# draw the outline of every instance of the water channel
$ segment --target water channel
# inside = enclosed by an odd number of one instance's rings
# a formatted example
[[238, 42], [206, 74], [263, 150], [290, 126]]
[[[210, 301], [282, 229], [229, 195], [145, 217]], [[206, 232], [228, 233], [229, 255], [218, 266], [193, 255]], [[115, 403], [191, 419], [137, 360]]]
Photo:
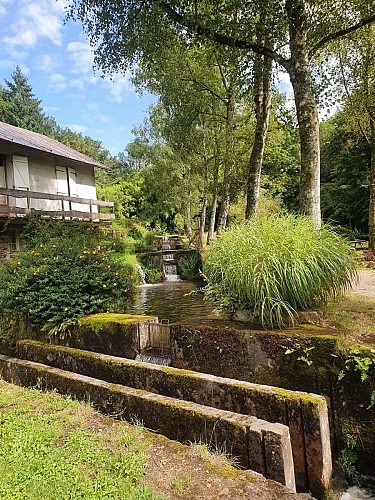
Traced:
[[[214, 312], [215, 307], [213, 303], [204, 300], [203, 294], [200, 290], [201, 285], [186, 281], [178, 280], [180, 281], [165, 281], [161, 283], [153, 285], [142, 285], [137, 287], [137, 291], [131, 311], [135, 314], [139, 314], [157, 316], [160, 321], [165, 321], [170, 323], [187, 320], [191, 318], [197, 319], [202, 318], [206, 319], [210, 317], [215, 318], [219, 317]], [[350, 488], [341, 495], [340, 500], [375, 500], [375, 492], [371, 489], [363, 489], [355, 486]]]
[[133, 314], [153, 315], [158, 317], [160, 321], [167, 321], [171, 322], [183, 321], [192, 318], [196, 319], [199, 318], [216, 317], [213, 311], [215, 306], [208, 301], [204, 301], [203, 294], [199, 289], [200, 285], [195, 283], [179, 280], [181, 281], [167, 281], [152, 285], [142, 285], [137, 287], [137, 291], [132, 308]]

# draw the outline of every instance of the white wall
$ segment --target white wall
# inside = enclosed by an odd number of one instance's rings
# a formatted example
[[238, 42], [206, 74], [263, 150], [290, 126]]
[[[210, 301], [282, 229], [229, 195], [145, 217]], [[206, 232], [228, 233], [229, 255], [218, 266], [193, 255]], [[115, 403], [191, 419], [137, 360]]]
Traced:
[[[29, 157], [30, 190], [46, 193], [57, 194], [57, 184], [55, 166], [54, 161], [46, 162], [42, 162]], [[75, 169], [77, 177], [77, 193], [79, 198], [83, 198], [96, 199], [96, 193], [94, 173], [94, 168], [91, 166], [77, 166]], [[31, 208], [51, 211], [62, 210], [62, 202], [51, 200], [39, 200], [35, 199], [31, 201]], [[73, 210], [88, 212], [90, 211], [90, 206], [76, 203], [72, 207]], [[57, 166], [64, 167], [62, 160]], [[98, 211], [96, 206], [92, 208], [94, 212]]]

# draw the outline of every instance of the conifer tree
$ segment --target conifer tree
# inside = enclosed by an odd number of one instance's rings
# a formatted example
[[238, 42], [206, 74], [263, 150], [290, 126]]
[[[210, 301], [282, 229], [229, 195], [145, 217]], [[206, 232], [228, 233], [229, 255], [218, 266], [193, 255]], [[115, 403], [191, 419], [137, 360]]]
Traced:
[[45, 115], [42, 110], [41, 101], [36, 98], [26, 76], [25, 76], [18, 65], [11, 76], [11, 80], [4, 80], [6, 86], [0, 88], [0, 119], [7, 123], [33, 131], [49, 135], [51, 134], [56, 124], [53, 119]]

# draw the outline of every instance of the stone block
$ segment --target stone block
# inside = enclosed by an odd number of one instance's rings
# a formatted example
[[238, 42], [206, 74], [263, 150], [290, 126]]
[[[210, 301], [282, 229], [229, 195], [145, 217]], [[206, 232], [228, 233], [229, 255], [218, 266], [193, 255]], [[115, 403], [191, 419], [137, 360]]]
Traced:
[[50, 390], [54, 389], [63, 394], [67, 394], [82, 400], [89, 400], [100, 410], [106, 413], [117, 415], [129, 421], [136, 419], [147, 427], [168, 437], [183, 442], [205, 442], [213, 448], [224, 451], [236, 457], [240, 466], [247, 469], [251, 469], [283, 484], [295, 491], [292, 453], [290, 445], [288, 428], [280, 424], [270, 424], [257, 418], [234, 413], [152, 393], [142, 390], [115, 384], [30, 361], [0, 355], [0, 373], [5, 380], [24, 386], [38, 386]]

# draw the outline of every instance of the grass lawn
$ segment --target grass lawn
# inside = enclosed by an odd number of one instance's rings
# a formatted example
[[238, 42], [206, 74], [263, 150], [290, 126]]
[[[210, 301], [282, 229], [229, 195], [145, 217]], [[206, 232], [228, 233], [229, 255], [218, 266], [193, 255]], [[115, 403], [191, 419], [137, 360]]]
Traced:
[[148, 462], [145, 452], [145, 445], [141, 428], [115, 422], [111, 419], [100, 416], [91, 407], [53, 393], [45, 393], [32, 389], [26, 390], [0, 380], [0, 496], [1, 500], [32, 499], [129, 499], [154, 499], [159, 498], [149, 487], [140, 483], [146, 473]]
[[347, 293], [344, 297], [329, 303], [325, 311], [326, 319], [334, 324], [342, 325], [346, 330], [344, 337], [347, 343], [358, 343], [375, 347], [375, 299], [366, 297], [357, 293]]
[[268, 481], [252, 472], [235, 469], [224, 455], [209, 453], [206, 445], [186, 446], [149, 431], [143, 427], [106, 417], [95, 411], [90, 406], [54, 393], [22, 388], [8, 383], [0, 379], [0, 500], [101, 500], [145, 500], [152, 499], [187, 500], [198, 499], [213, 500], [222, 499], [241, 500], [245, 498], [261, 500], [309, 500], [310, 495], [297, 495], [273, 481]]

